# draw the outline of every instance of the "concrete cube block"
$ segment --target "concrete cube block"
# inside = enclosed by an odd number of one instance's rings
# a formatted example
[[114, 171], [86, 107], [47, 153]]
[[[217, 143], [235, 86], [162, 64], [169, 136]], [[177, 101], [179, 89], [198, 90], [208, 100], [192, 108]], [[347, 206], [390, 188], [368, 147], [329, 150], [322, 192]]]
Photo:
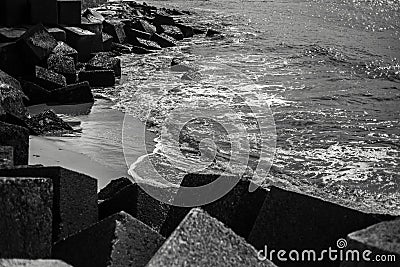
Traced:
[[[400, 260], [400, 219], [384, 222], [382, 222], [371, 226], [365, 229], [348, 234], [347, 239], [347, 243], [344, 261], [342, 262], [341, 267], [367, 267], [380, 266], [395, 267], [399, 266]], [[355, 252], [357, 254], [350, 254], [349, 251]]]
[[13, 160], [15, 165], [27, 165], [29, 157], [28, 155], [29, 151], [29, 130], [25, 128], [18, 126], [2, 122], [0, 122], [0, 145], [5, 146], [12, 146], [14, 150], [14, 155]]
[[118, 191], [111, 197], [99, 203], [99, 218], [103, 219], [119, 211], [124, 211], [146, 224], [156, 231], [159, 232], [162, 225], [167, 215], [170, 205], [166, 204], [155, 199], [148, 195], [141, 186], [145, 186], [149, 190], [159, 190], [159, 188], [151, 188], [151, 186], [145, 185], [131, 184]]
[[[237, 235], [247, 238], [250, 233], [257, 218], [259, 212], [267, 196], [267, 191], [259, 187], [254, 191], [250, 193], [249, 189], [254, 186], [251, 182], [239, 180], [235, 177], [214, 175], [198, 174], [190, 174], [185, 176], [181, 183], [181, 186], [190, 187], [200, 187], [215, 182], [215, 183], [208, 193], [209, 196], [218, 194], [221, 189], [228, 188], [235, 185], [229, 192], [217, 200], [205, 205], [201, 206], [201, 208], [233, 230]], [[168, 212], [168, 215], [160, 231], [161, 235], [168, 236], [173, 232], [180, 222], [187, 214], [191, 209], [187, 207], [171, 206]], [[180, 203], [189, 198], [192, 199], [198, 197], [193, 195], [189, 196], [187, 191], [183, 190], [178, 190], [175, 196], [175, 201]]]
[[84, 81], [88, 82], [90, 86], [95, 87], [101, 87], [114, 86], [115, 84], [115, 74], [113, 70], [92, 70], [88, 71], [80, 71], [78, 75], [79, 82], [84, 82]]
[[163, 48], [167, 47], [171, 47], [176, 46], [176, 40], [171, 37], [167, 35], [163, 34], [154, 34], [151, 36], [151, 40], [157, 43]]
[[30, 16], [30, 20], [31, 24], [35, 24], [39, 23], [55, 25], [58, 23], [58, 17], [57, 0], [28, 0], [29, 4]]
[[176, 26], [180, 29], [182, 33], [184, 38], [189, 38], [193, 37], [194, 33], [194, 31], [192, 27], [190, 26], [185, 25], [181, 24], [177, 24], [174, 26]]
[[62, 75], [66, 78], [66, 80], [67, 84], [71, 84], [76, 83], [76, 70], [74, 58], [69, 56], [66, 56], [58, 54], [51, 54], [47, 60], [47, 65], [49, 70], [53, 71]]
[[0, 266], [5, 267], [73, 267], [70, 265], [66, 264], [66, 263], [59, 260], [47, 260], [39, 259], [35, 260], [23, 259], [0, 259]]
[[23, 53], [21, 53], [21, 48], [17, 43], [13, 42], [9, 42], [7, 43], [0, 43], [0, 69], [11, 75], [16, 77], [26, 75], [31, 75], [34, 71], [34, 66], [30, 64], [25, 64], [25, 58]]
[[57, 45], [53, 50], [52, 53], [65, 56], [69, 56], [73, 58], [76, 66], [78, 59], [78, 54], [77, 50], [71, 47], [64, 42], [63, 41], [59, 41]]
[[70, 237], [55, 244], [53, 251], [53, 257], [60, 259], [76, 267], [129, 266], [145, 266], [164, 241], [165, 239], [146, 225], [123, 211], [111, 216], [88, 228]]
[[126, 37], [124, 29], [124, 23], [118, 20], [105, 20], [103, 23], [104, 28], [103, 29], [104, 32], [112, 36], [115, 43], [124, 43]]
[[102, 41], [103, 51], [110, 51], [112, 49], [113, 37], [111, 35], [104, 33], [102, 33]]
[[50, 91], [49, 91], [38, 85], [32, 82], [26, 81], [21, 81], [21, 85], [22, 89], [25, 94], [29, 99], [25, 100], [25, 105], [28, 106], [39, 104], [47, 103], [51, 100], [50, 97]]
[[45, 258], [50, 256], [52, 240], [51, 241], [52, 229], [52, 180], [43, 178], [18, 178], [0, 177], [0, 258]]
[[138, 19], [138, 20], [134, 22], [129, 24], [130, 28], [135, 29], [139, 31], [147, 33], [151, 35], [152, 34], [156, 33], [156, 27], [145, 20]]
[[164, 34], [169, 36], [175, 39], [176, 40], [183, 40], [184, 36], [181, 31], [177, 26], [169, 25], [162, 25], [160, 26], [161, 30], [161, 33], [165, 33]]
[[56, 27], [50, 27], [52, 28], [47, 28], [47, 30], [53, 37], [54, 38], [58, 41], [66, 42], [66, 35], [65, 31], [60, 28]]
[[67, 40], [67, 44], [77, 50], [79, 60], [85, 60], [93, 51], [93, 47], [96, 46], [96, 42], [99, 41], [96, 36], [96, 34], [90, 31], [84, 30], [82, 28], [76, 27], [64, 27], [65, 32], [66, 30]]
[[79, 83], [66, 86], [67, 87], [60, 88], [51, 92], [52, 97], [52, 100], [59, 104], [76, 104], [89, 103], [94, 102], [94, 98], [92, 93], [91, 88], [88, 82], [84, 81]]
[[[377, 208], [366, 209], [365, 207], [356, 203], [349, 203], [345, 200], [341, 200], [327, 194], [318, 195], [320, 190], [314, 187], [301, 187], [291, 188], [272, 186], [260, 211], [257, 219], [248, 239], [248, 241], [258, 249], [263, 249], [266, 245], [271, 249], [278, 250], [282, 249], [289, 251], [293, 249], [299, 251], [310, 249], [317, 251], [321, 251], [332, 247], [336, 247], [336, 241], [347, 236], [347, 234], [382, 221], [392, 219], [397, 215], [393, 214], [387, 214], [383, 211]], [[281, 263], [282, 266], [324, 266], [338, 266], [338, 260], [334, 261], [325, 258], [323, 262], [289, 262]]]
[[171, 235], [148, 263], [147, 267], [170, 266], [266, 266], [275, 266], [272, 262], [259, 260], [257, 256], [257, 251], [242, 238], [238, 236], [231, 230], [225, 227], [223, 223], [212, 217], [202, 210], [197, 208], [191, 210]]
[[0, 168], [6, 168], [13, 167], [14, 165], [13, 147], [11, 146], [0, 146]]
[[43, 68], [39, 66], [35, 66], [35, 75], [32, 81], [37, 84], [50, 91], [63, 87], [67, 85], [66, 78], [62, 75], [48, 69]]
[[153, 41], [149, 40], [147, 40], [137, 37], [138, 38], [131, 39], [131, 43], [134, 45], [145, 48], [149, 50], [160, 50], [162, 49], [161, 46], [157, 43]]
[[37, 25], [32, 27], [28, 29], [24, 35], [20, 38], [19, 42], [30, 64], [38, 64], [49, 56], [52, 51], [57, 45], [57, 41], [49, 33], [41, 23]]
[[124, 28], [127, 38], [127, 39], [130, 43], [135, 42], [136, 38], [141, 38], [146, 40], [150, 40], [151, 36], [151, 34], [150, 33], [139, 30], [132, 28], [127, 25], [126, 24]]
[[106, 186], [99, 191], [98, 195], [98, 199], [101, 200], [105, 200], [112, 197], [119, 191], [125, 187], [134, 183], [129, 178], [125, 177], [121, 177], [121, 178], [111, 180]]
[[117, 77], [121, 76], [121, 61], [119, 58], [113, 57], [106, 53], [97, 53], [92, 59], [87, 62], [86, 66], [86, 70], [113, 70], [115, 74], [116, 78]]
[[0, 176], [15, 177], [40, 177], [51, 178], [53, 182], [53, 242], [64, 238], [90, 226], [98, 221], [97, 192], [97, 182], [94, 178], [66, 169], [59, 167], [37, 167], [32, 166], [9, 169], [0, 169]]
[[54, 0], [57, 1], [58, 7], [58, 23], [62, 25], [69, 25], [73, 26], [80, 25], [81, 21], [81, 0]]

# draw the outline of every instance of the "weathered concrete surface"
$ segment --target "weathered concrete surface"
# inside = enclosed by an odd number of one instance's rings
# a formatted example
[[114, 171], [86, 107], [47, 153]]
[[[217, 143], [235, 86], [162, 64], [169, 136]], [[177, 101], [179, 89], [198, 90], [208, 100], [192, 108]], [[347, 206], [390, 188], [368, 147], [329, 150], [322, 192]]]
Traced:
[[71, 47], [64, 42], [60, 41], [59, 41], [57, 45], [53, 50], [52, 53], [61, 55], [65, 56], [69, 56], [73, 58], [76, 65], [78, 58], [78, 54], [77, 50]]
[[70, 264], [76, 267], [129, 266], [145, 266], [164, 241], [165, 239], [146, 225], [124, 212], [120, 212], [111, 216], [88, 228], [70, 237], [55, 244], [53, 251], [53, 257], [61, 259]]
[[95, 87], [101, 87], [114, 86], [116, 81], [115, 78], [115, 74], [113, 70], [92, 70], [90, 71], [80, 71], [78, 75], [79, 82], [88, 82], [90, 86]]
[[3, 267], [73, 267], [70, 265], [66, 264], [66, 263], [59, 260], [44, 260], [40, 259], [36, 260], [18, 259], [0, 259], [0, 266]]
[[5, 168], [12, 167], [14, 166], [13, 151], [13, 147], [9, 146], [0, 146], [0, 168]]
[[121, 60], [118, 58], [112, 56], [107, 53], [97, 53], [86, 65], [86, 70], [113, 70], [115, 74], [116, 78], [121, 76]]
[[[111, 215], [120, 211], [124, 211], [143, 222], [159, 233], [159, 231], [167, 215], [170, 206], [151, 197], [137, 184], [131, 184], [119, 190], [112, 196], [99, 203], [99, 218], [103, 219]], [[162, 193], [159, 188], [153, 187], [146, 185], [141, 185], [149, 190], [158, 190]]]
[[[340, 200], [323, 193], [324, 200], [318, 196], [318, 189], [314, 187], [307, 188], [303, 187], [291, 188], [272, 186], [262, 207], [248, 240], [253, 245], [258, 249], [262, 249], [267, 245], [269, 249], [273, 249], [277, 250], [282, 249], [289, 251], [293, 249], [300, 251], [310, 249], [317, 251], [321, 251], [330, 248], [328, 247], [336, 248], [336, 243], [338, 239], [346, 237], [348, 233], [352, 232], [385, 220], [389, 220], [395, 218], [393, 215], [389, 215], [379, 209], [374, 210], [370, 208], [366, 209], [361, 203], [349, 203], [344, 200]], [[325, 257], [325, 261], [316, 263], [310, 262], [281, 262], [277, 265], [284, 266], [325, 266], [338, 266], [339, 262], [330, 260]]]
[[74, 58], [70, 56], [66, 56], [58, 54], [51, 54], [47, 60], [47, 65], [49, 70], [53, 71], [62, 75], [66, 78], [66, 80], [67, 84], [71, 84], [76, 83], [76, 80], [77, 76], [75, 66], [75, 62]]
[[94, 102], [94, 98], [89, 83], [86, 81], [84, 81], [79, 83], [66, 86], [67, 87], [60, 88], [54, 91], [52, 91], [52, 99], [58, 104], [74, 104], [89, 103]]
[[257, 257], [257, 251], [242, 238], [238, 236], [232, 231], [224, 226], [223, 224], [200, 209], [192, 209], [177, 228], [152, 258], [147, 266], [149, 267], [168, 266], [260, 266], [276, 266], [269, 261], [260, 261]]
[[176, 44], [175, 39], [167, 35], [163, 34], [154, 34], [151, 36], [151, 40], [156, 42], [157, 43], [163, 48], [167, 47], [171, 47], [176, 46]]
[[49, 257], [51, 252], [52, 214], [52, 183], [50, 179], [38, 178], [18, 178], [0, 177], [0, 258], [44, 258]]
[[59, 88], [63, 87], [67, 85], [66, 78], [62, 75], [48, 69], [43, 68], [39, 66], [35, 66], [35, 74], [32, 80], [32, 82], [33, 82], [41, 86], [47, 90], [52, 91]]
[[29, 5], [30, 15], [30, 20], [31, 24], [43, 23], [46, 24], [54, 24], [54, 25], [58, 23], [58, 16], [57, 1], [59, 0], [27, 0]]
[[19, 126], [13, 125], [6, 123], [0, 122], [0, 145], [5, 146], [12, 146], [14, 150], [14, 165], [27, 165], [29, 157], [28, 152], [29, 154], [29, 130], [25, 128]]
[[[350, 267], [379, 266], [396, 267], [400, 265], [400, 220], [395, 220], [391, 221], [376, 224], [365, 229], [350, 233], [347, 237], [348, 244], [345, 251], [357, 250], [359, 253], [359, 260], [353, 261], [353, 258], [349, 258], [347, 262], [346, 261], [342, 262], [341, 267]], [[372, 252], [369, 256], [368, 254], [364, 260], [362, 253], [367, 250]], [[374, 258], [378, 255], [379, 258]], [[381, 262], [377, 262], [378, 259]]]
[[[214, 182], [216, 183], [210, 189], [208, 195], [221, 195], [219, 190], [223, 190], [231, 185], [236, 184], [233, 189], [221, 198], [208, 204], [201, 206], [207, 212], [233, 230], [237, 234], [247, 239], [250, 232], [267, 195], [267, 193], [264, 189], [258, 188], [253, 192], [248, 192], [252, 183], [248, 181], [239, 181], [235, 177], [214, 175], [198, 174], [188, 174], [181, 183], [181, 186], [190, 187], [199, 187]], [[169, 236], [174, 230], [190, 210], [190, 208], [184, 207], [171, 206], [169, 210], [168, 215], [160, 231], [163, 236]], [[175, 200], [182, 202], [186, 199], [193, 199], [198, 196], [190, 195], [185, 191], [178, 190]]]
[[159, 33], [163, 33], [175, 39], [176, 40], [183, 40], [184, 36], [181, 30], [177, 26], [169, 25], [160, 25], [161, 32]]
[[26, 63], [34, 65], [38, 64], [49, 56], [51, 52], [57, 45], [57, 41], [49, 33], [42, 24], [38, 24], [28, 29], [18, 42], [23, 50], [26, 56]]
[[82, 0], [82, 8], [95, 7], [101, 4], [103, 4], [107, 2], [107, 0]]
[[47, 28], [47, 30], [53, 37], [54, 38], [58, 41], [66, 42], [66, 35], [65, 31], [57, 27], [50, 27], [52, 28]]
[[9, 27], [0, 27], [0, 42], [12, 42], [18, 40], [26, 31], [26, 29], [24, 28], [16, 28], [12, 27], [8, 28]]
[[82, 29], [78, 27], [63, 27], [66, 32], [67, 44], [69, 45], [78, 51], [78, 54], [79, 60], [85, 60], [93, 51], [92, 47], [97, 45], [94, 42], [98, 41], [95, 33], [85, 30]]
[[119, 43], [124, 43], [126, 37], [124, 29], [124, 23], [118, 20], [105, 20], [103, 23], [104, 28], [103, 29], [104, 32], [112, 36], [114, 40], [114, 42]]
[[9, 75], [1, 70], [0, 71], [0, 102], [1, 110], [0, 114], [6, 112], [11, 114], [19, 118], [25, 117], [26, 109], [23, 103], [23, 99], [26, 97], [21, 88], [19, 81]]
[[81, 0], [57, 0], [58, 6], [58, 23], [62, 25], [79, 25], [81, 22]]
[[15, 177], [40, 177], [51, 178], [53, 182], [53, 242], [66, 237], [80, 230], [84, 229], [97, 222], [98, 218], [97, 197], [97, 182], [94, 178], [69, 170], [59, 167], [37, 167], [32, 166], [10, 169], [0, 169], [0, 176]]
[[72, 127], [65, 122], [60, 118], [51, 110], [47, 110], [45, 111], [26, 119], [26, 123], [31, 131], [37, 135], [60, 135], [66, 133], [70, 133], [73, 131]]

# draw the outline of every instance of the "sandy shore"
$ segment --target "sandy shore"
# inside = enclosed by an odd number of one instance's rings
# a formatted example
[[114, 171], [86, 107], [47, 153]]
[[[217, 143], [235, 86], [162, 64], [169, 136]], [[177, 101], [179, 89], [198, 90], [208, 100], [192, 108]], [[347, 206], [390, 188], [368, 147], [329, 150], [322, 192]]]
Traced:
[[[58, 137], [39, 137], [31, 136], [30, 141], [30, 153], [29, 164], [42, 164], [46, 166], [60, 166], [86, 174], [98, 179], [98, 184], [99, 188], [104, 187], [111, 179], [123, 176], [129, 176], [127, 172], [131, 164], [140, 156], [147, 152], [143, 148], [143, 125], [138, 119], [130, 118], [128, 125], [125, 121], [125, 133], [129, 131], [129, 136], [125, 135], [125, 143], [129, 143], [129, 154], [126, 161], [122, 145], [122, 136], [124, 121], [124, 113], [112, 108], [113, 102], [103, 99], [97, 99], [94, 105], [54, 106], [50, 107], [46, 106], [37, 106], [31, 107], [29, 111], [33, 114], [47, 108], [51, 109], [76, 128], [81, 129], [81, 133], [72, 136]], [[152, 144], [152, 139], [148, 141]]]

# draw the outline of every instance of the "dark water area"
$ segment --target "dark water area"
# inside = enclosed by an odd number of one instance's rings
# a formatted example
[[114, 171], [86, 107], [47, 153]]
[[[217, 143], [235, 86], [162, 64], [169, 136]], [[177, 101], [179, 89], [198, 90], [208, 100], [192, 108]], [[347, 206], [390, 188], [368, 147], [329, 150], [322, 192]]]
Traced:
[[[186, 22], [223, 31], [224, 37], [206, 38], [199, 36], [179, 42], [179, 46], [144, 56], [127, 55], [122, 57], [125, 68], [122, 84], [103, 93], [112, 98], [118, 108], [147, 121], [147, 125], [159, 134], [158, 144], [152, 154], [132, 163], [130, 173], [137, 179], [154, 179], [149, 163], [173, 182], [189, 170], [199, 170], [195, 164], [211, 163], [207, 170], [223, 170], [235, 173], [235, 164], [229, 164], [230, 140], [239, 140], [238, 151], [247, 152], [251, 162], [258, 162], [261, 171], [255, 175], [265, 185], [277, 182], [285, 182], [285, 177], [315, 185], [338, 196], [355, 201], [377, 203], [390, 210], [398, 209], [400, 198], [399, 154], [400, 124], [400, 2], [385, 0], [376, 1], [344, 0], [247, 1], [229, 0], [196, 1], [176, 0], [172, 1], [149, 1], [155, 6], [171, 6], [192, 11], [193, 15], [182, 19]], [[172, 57], [178, 57], [198, 66], [202, 75], [201, 81], [181, 79], [183, 72], [168, 69]], [[238, 129], [228, 130], [223, 127], [224, 122], [233, 125], [244, 124], [248, 134], [245, 138]], [[249, 106], [254, 116], [238, 110]], [[179, 151], [173, 148], [179, 135]], [[247, 148], [242, 144], [246, 138], [250, 140]], [[266, 175], [272, 164], [273, 175]], [[201, 142], [205, 138], [211, 139], [211, 143]], [[251, 173], [254, 167], [241, 173]], [[191, 120], [194, 114], [198, 119]]]

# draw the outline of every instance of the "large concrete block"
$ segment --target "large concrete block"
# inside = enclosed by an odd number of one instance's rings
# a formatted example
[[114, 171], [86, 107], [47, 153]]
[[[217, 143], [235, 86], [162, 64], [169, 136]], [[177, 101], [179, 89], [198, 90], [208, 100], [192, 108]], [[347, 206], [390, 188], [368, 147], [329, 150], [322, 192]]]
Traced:
[[18, 126], [2, 122], [0, 122], [0, 145], [5, 146], [12, 146], [14, 150], [14, 156], [13, 160], [15, 165], [27, 165], [29, 157], [28, 152], [29, 154], [29, 130], [25, 128]]
[[15, 177], [40, 177], [51, 178], [53, 182], [53, 241], [61, 239], [90, 226], [98, 220], [97, 195], [97, 182], [94, 178], [66, 169], [59, 167], [36, 167], [32, 166], [10, 169], [0, 169], [0, 176]]
[[31, 24], [35, 24], [39, 23], [55, 25], [58, 23], [58, 19], [57, 0], [28, 0], [29, 4], [30, 16], [30, 20]]
[[[267, 191], [259, 187], [253, 192], [248, 191], [255, 185], [248, 181], [239, 181], [236, 177], [200, 174], [188, 174], [184, 178], [180, 186], [191, 187], [200, 187], [215, 182], [208, 192], [208, 196], [220, 194], [226, 188], [237, 183], [229, 192], [217, 200], [205, 205], [201, 206], [207, 212], [233, 230], [237, 234], [247, 239], [250, 232], [267, 195]], [[169, 210], [168, 215], [160, 231], [164, 236], [168, 236], [173, 232], [180, 222], [190, 210], [190, 208], [184, 207], [172, 206]], [[202, 195], [198, 196], [193, 195], [185, 190], [178, 190], [175, 200], [183, 201], [188, 198], [192, 199], [197, 197], [202, 198]]]
[[121, 61], [119, 58], [113, 57], [106, 53], [97, 53], [92, 59], [87, 62], [86, 66], [86, 70], [113, 70], [115, 74], [116, 78], [117, 77], [121, 76]]
[[58, 4], [58, 23], [62, 25], [80, 25], [81, 21], [81, 0], [55, 0]]
[[169, 36], [175, 39], [176, 40], [183, 40], [184, 36], [181, 30], [177, 26], [169, 25], [162, 25], [160, 26], [161, 30], [161, 33], [165, 33], [164, 34]]
[[51, 92], [52, 97], [51, 97], [56, 103], [61, 104], [76, 104], [89, 103], [94, 102], [94, 98], [89, 83], [86, 81], [75, 84], [69, 85]]
[[114, 40], [115, 43], [124, 43], [126, 37], [124, 29], [124, 23], [118, 20], [105, 20], [103, 23], [104, 28], [103, 29], [104, 32], [112, 36]]
[[21, 259], [0, 259], [0, 266], [3, 267], [73, 267], [70, 265], [66, 264], [66, 263], [59, 260], [45, 260], [39, 259], [35, 260]]
[[13, 42], [9, 42], [7, 43], [0, 43], [0, 69], [11, 75], [15, 77], [32, 74], [34, 69], [33, 65], [24, 64], [25, 60], [23, 53], [21, 53], [21, 48], [17, 43]]
[[70, 56], [66, 56], [58, 54], [51, 54], [47, 60], [47, 65], [48, 69], [64, 76], [66, 79], [67, 84], [71, 84], [76, 83], [76, 77], [77, 79], [76, 71], [75, 62], [74, 58]]
[[153, 198], [144, 191], [142, 187], [145, 187], [152, 192], [156, 191], [162, 193], [162, 189], [146, 185], [130, 184], [117, 192], [107, 199], [99, 203], [99, 218], [103, 219], [111, 215], [120, 211], [124, 211], [143, 222], [158, 232], [166, 218], [170, 206]]
[[79, 82], [83, 82], [86, 81], [91, 85], [89, 86], [98, 87], [103, 87], [114, 86], [115, 84], [115, 74], [113, 70], [93, 70], [89, 71], [80, 71], [78, 75]]
[[66, 78], [62, 75], [48, 69], [43, 68], [39, 66], [35, 66], [35, 74], [32, 80], [35, 83], [41, 86], [47, 90], [52, 91], [59, 88], [63, 87], [67, 85]]
[[63, 41], [59, 41], [57, 45], [53, 50], [52, 53], [65, 56], [69, 56], [73, 58], [75, 63], [76, 64], [77, 64], [78, 56], [78, 51], [75, 49], [71, 47], [64, 42]]
[[20, 85], [19, 81], [14, 78], [1, 70], [0, 71], [0, 105], [1, 107], [0, 114], [5, 112], [13, 115], [21, 119], [25, 117], [26, 113], [26, 109], [23, 103], [23, 99], [26, 97], [21, 89], [21, 85]]
[[200, 209], [192, 209], [177, 228], [157, 252], [146, 266], [150, 267], [167, 266], [261, 266], [276, 266], [269, 261], [260, 261], [257, 257], [257, 251], [242, 238], [238, 236], [232, 231], [224, 226], [223, 224]]
[[25, 102], [24, 102], [26, 106], [29, 106], [39, 104], [46, 103], [50, 101], [50, 91], [49, 91], [38, 85], [32, 82], [26, 81], [21, 81], [21, 86], [23, 91], [28, 98]]
[[167, 35], [163, 34], [154, 34], [151, 36], [151, 40], [156, 42], [157, 43], [163, 48], [167, 47], [171, 47], [176, 46], [176, 44], [175, 39]]
[[[329, 249], [330, 247], [335, 249], [338, 240], [347, 236], [347, 234], [379, 222], [395, 218], [395, 214], [388, 215], [382, 209], [366, 208], [360, 203], [350, 203], [344, 200], [337, 199], [333, 196], [319, 192], [318, 188], [310, 187], [287, 188], [272, 186], [260, 211], [257, 219], [249, 237], [248, 241], [258, 249], [264, 249], [266, 245], [271, 250], [273, 249], [277, 251], [281, 249], [288, 251], [293, 250], [301, 251], [312, 249], [318, 252]], [[338, 266], [339, 260], [333, 261], [326, 257], [322, 262], [299, 262], [289, 261], [276, 263], [281, 266]]]
[[26, 0], [3, 0], [1, 1], [0, 2], [0, 24], [2, 24], [8, 26], [12, 26], [21, 25], [27, 23], [27, 18], [29, 18], [29, 10], [28, 1]]
[[105, 200], [112, 197], [119, 191], [125, 187], [129, 185], [133, 184], [131, 180], [129, 178], [125, 177], [121, 177], [121, 178], [111, 180], [106, 186], [99, 191], [98, 195], [98, 199], [101, 200]]
[[26, 56], [26, 63], [33, 65], [38, 64], [49, 56], [52, 51], [56, 46], [57, 42], [49, 33], [42, 24], [37, 24], [39, 25], [34, 26], [27, 30], [25, 34], [21, 38], [18, 42], [19, 42]]
[[391, 221], [379, 223], [362, 230], [351, 233], [347, 236], [347, 245], [344, 260], [340, 266], [343, 267], [364, 267], [371, 266], [369, 267], [379, 266], [396, 267], [400, 265], [400, 219]]
[[14, 165], [13, 147], [9, 146], [0, 146], [0, 168], [4, 168], [13, 167]]
[[51, 35], [58, 41], [66, 42], [66, 35], [65, 31], [57, 27], [50, 27], [52, 28], [47, 28], [47, 30], [49, 33]]
[[49, 257], [51, 252], [52, 216], [52, 183], [50, 179], [38, 178], [18, 178], [0, 177], [0, 258], [44, 258]]
[[146, 225], [124, 212], [120, 212], [111, 216], [88, 228], [70, 237], [55, 244], [53, 251], [53, 257], [61, 259], [70, 264], [76, 267], [129, 266], [145, 266], [164, 241], [165, 239]]
[[77, 50], [78, 54], [79, 60], [85, 60], [93, 51], [93, 46], [96, 46], [96, 42], [99, 41], [96, 36], [96, 34], [90, 31], [85, 30], [78, 27], [65, 27], [64, 29], [66, 32], [67, 40], [67, 44]]

